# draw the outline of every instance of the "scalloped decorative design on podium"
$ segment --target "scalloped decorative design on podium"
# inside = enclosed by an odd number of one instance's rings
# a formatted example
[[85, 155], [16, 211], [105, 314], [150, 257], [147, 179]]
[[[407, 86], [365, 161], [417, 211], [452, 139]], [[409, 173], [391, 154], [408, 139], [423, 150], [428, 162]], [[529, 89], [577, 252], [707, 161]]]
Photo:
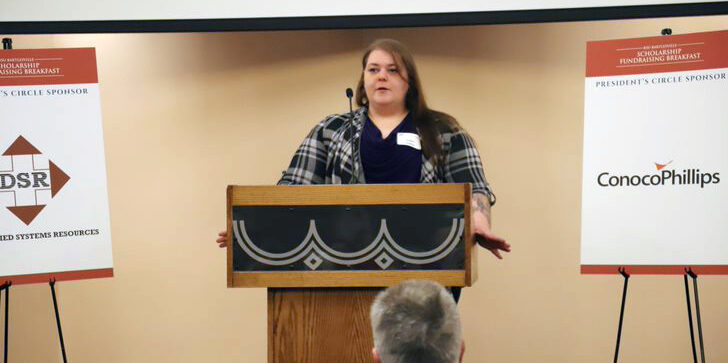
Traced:
[[432, 250], [421, 252], [411, 251], [403, 247], [392, 238], [387, 228], [387, 219], [381, 219], [379, 231], [376, 237], [367, 246], [356, 252], [343, 252], [335, 250], [322, 240], [318, 233], [315, 220], [310, 220], [307, 234], [301, 243], [291, 250], [281, 253], [274, 253], [263, 250], [251, 240], [247, 233], [244, 220], [233, 220], [233, 226], [236, 242], [249, 257], [263, 264], [275, 266], [282, 266], [294, 263], [305, 258], [304, 262], [311, 270], [315, 270], [325, 260], [329, 262], [341, 265], [355, 265], [373, 260], [381, 269], [385, 270], [394, 262], [394, 258], [406, 263], [421, 265], [436, 262], [449, 255], [461, 239], [464, 227], [464, 218], [453, 218], [449, 234], [445, 240]]

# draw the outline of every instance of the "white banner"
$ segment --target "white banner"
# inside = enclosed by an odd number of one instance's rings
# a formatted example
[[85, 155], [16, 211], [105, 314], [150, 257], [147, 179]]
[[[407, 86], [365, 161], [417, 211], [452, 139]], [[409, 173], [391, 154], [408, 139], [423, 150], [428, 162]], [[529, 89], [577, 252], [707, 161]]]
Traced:
[[682, 274], [687, 267], [698, 273], [728, 274], [728, 225], [724, 222], [728, 211], [728, 52], [728, 31], [673, 36], [590, 42], [587, 49], [587, 76], [585, 83], [584, 149], [582, 203], [581, 261], [583, 273], [617, 273], [617, 267], [626, 267], [630, 273]]
[[52, 278], [60, 280], [111, 276], [113, 267], [103, 138], [94, 49], [48, 49], [44, 50], [5, 50], [0, 53], [0, 111], [2, 115], [0, 141], [0, 282], [10, 280], [13, 284], [45, 282]]

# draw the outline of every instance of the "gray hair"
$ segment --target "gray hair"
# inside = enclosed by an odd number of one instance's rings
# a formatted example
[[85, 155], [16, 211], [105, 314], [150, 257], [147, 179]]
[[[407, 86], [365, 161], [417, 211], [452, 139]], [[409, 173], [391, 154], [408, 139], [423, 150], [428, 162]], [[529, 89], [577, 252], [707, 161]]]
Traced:
[[415, 363], [419, 362], [436, 363], [455, 363], [459, 361], [462, 341], [462, 330], [458, 311], [452, 296], [440, 285], [431, 281], [410, 280], [391, 287], [378, 294], [371, 308], [370, 314], [375, 347], [383, 363]]

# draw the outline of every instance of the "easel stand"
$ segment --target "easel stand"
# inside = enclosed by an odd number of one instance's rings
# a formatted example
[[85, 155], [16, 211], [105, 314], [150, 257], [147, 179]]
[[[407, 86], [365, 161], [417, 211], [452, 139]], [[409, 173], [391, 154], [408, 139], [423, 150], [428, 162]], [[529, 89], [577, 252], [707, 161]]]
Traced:
[[625, 307], [628, 283], [630, 275], [626, 273], [625, 268], [619, 268], [618, 270], [620, 274], [624, 277], [624, 282], [622, 299], [620, 312], [620, 316], [618, 325], [618, 329], [616, 345], [614, 357], [614, 363], [618, 362], [618, 356], [621, 339], [622, 325], [623, 327], [624, 309]]
[[11, 283], [7, 282], [0, 286], [0, 298], [2, 297], [1, 294], [2, 291], [5, 291], [5, 307], [4, 328], [4, 362], [7, 363], [8, 359], [8, 333], [9, 311], [9, 295]]
[[[4, 363], [8, 363], [8, 352], [9, 348], [8, 343], [9, 328], [8, 330], [9, 320], [9, 294], [12, 283], [8, 281], [1, 285], [0, 286], [0, 304], [2, 296], [1, 294], [3, 290], [5, 293], [4, 320]], [[57, 327], [63, 359], [63, 363], [67, 363], [67, 359], [61, 325], [55, 289], [55, 279], [52, 279], [49, 283], [53, 302]]]
[[[9, 297], [10, 287], [12, 284], [9, 280], [2, 285], [0, 285], [0, 292], [5, 291], [5, 307], [4, 330], [4, 363], [8, 363], [8, 332], [9, 310]], [[67, 363], [67, 359], [61, 325], [58, 306], [55, 289], [55, 285], [56, 281], [54, 277], [49, 282], [53, 302], [56, 321], [60, 344], [64, 363]], [[3, 50], [12, 49], [12, 38], [2, 38]]]
[[[8, 329], [9, 307], [9, 295], [11, 283], [9, 281], [0, 286], [0, 299], [2, 297], [1, 292], [5, 291], [6, 296], [4, 326], [4, 362], [7, 363], [8, 359]], [[12, 49], [12, 38], [2, 38], [3, 50]]]
[[[4, 326], [4, 362], [7, 363], [8, 359], [8, 329], [9, 307], [9, 293], [11, 284], [9, 281], [0, 286], [0, 298], [2, 297], [1, 292], [5, 291], [6, 296]], [[3, 50], [12, 49], [12, 38], [3, 38], [2, 40]]]
[[691, 310], [690, 295], [688, 285], [688, 276], [690, 276], [693, 280], [694, 293], [696, 316], [699, 338], [701, 358], [701, 362], [705, 363], [705, 360], [701, 319], [699, 306], [699, 302], [697, 280], [697, 275], [689, 268], [685, 268], [685, 274], [683, 274], [685, 289], [687, 304], [689, 323], [690, 329], [691, 343], [694, 362], [697, 363], [697, 359], [693, 323]]
[[[695, 303], [696, 318], [699, 340], [701, 362], [705, 363], [705, 358], [701, 320], [699, 304], [699, 298], [697, 280], [698, 276], [688, 267], [683, 275], [687, 305], [691, 343], [693, 358], [694, 363], [698, 362], [695, 342], [695, 338], [692, 314], [692, 308], [688, 283], [688, 275], [693, 279], [693, 287]], [[614, 363], [617, 363], [619, 350], [621, 339], [621, 333], [623, 325], [624, 311], [625, 307], [629, 275], [623, 266], [618, 269], [619, 274], [624, 277], [624, 283], [618, 328], [616, 346], [614, 356]]]
[[49, 283], [51, 291], [54, 307], [55, 315], [59, 337], [60, 344], [64, 363], [67, 363], [67, 359], [65, 347], [62, 330], [59, 314], [58, 306], [57, 301], [55, 290], [55, 283], [57, 282], [53, 278]]

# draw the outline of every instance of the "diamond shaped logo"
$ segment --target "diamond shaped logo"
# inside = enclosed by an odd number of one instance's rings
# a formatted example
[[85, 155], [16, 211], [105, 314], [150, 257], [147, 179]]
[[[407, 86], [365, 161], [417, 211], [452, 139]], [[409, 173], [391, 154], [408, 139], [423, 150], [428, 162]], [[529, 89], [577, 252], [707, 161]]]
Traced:
[[66, 184], [71, 179], [65, 172], [21, 135], [0, 155], [0, 205], [5, 207], [26, 225], [30, 225], [51, 199], [53, 199]]
[[317, 254], [313, 253], [303, 262], [312, 270], [314, 270], [318, 268], [323, 261]]
[[392, 264], [393, 260], [388, 254], [384, 253], [382, 253], [375, 259], [375, 263], [377, 263], [381, 269], [386, 269]]

